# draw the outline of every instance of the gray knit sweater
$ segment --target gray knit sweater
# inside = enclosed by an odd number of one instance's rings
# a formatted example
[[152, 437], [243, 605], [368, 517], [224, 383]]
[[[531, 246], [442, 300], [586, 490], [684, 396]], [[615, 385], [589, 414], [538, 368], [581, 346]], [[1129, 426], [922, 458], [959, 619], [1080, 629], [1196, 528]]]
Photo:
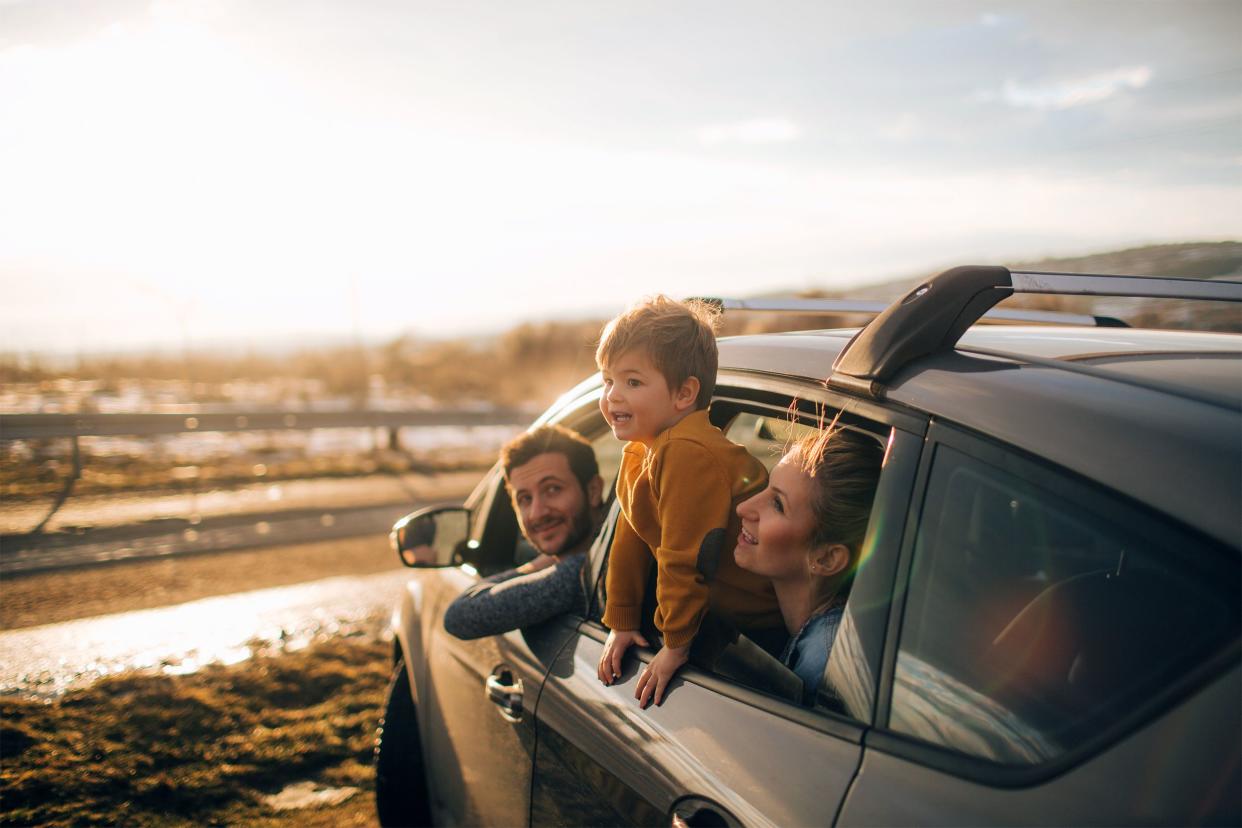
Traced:
[[567, 555], [553, 565], [531, 573], [521, 574], [515, 568], [483, 579], [465, 591], [450, 604], [444, 615], [444, 626], [449, 633], [461, 639], [474, 639], [506, 632], [537, 624], [564, 613], [586, 614], [587, 602], [580, 575], [586, 553], [580, 552]]

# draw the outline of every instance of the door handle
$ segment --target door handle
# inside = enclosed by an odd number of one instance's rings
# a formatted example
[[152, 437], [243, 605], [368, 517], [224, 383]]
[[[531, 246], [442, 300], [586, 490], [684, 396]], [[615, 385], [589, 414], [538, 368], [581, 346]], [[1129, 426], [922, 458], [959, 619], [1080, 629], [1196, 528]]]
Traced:
[[696, 797], [686, 797], [675, 804], [670, 817], [670, 828], [741, 828], [741, 823], [729, 812], [715, 803]]
[[501, 716], [511, 723], [517, 723], [521, 720], [523, 709], [522, 701], [523, 693], [523, 684], [520, 678], [515, 680], [509, 670], [501, 670], [488, 676], [485, 683], [486, 694], [489, 700], [498, 707]]

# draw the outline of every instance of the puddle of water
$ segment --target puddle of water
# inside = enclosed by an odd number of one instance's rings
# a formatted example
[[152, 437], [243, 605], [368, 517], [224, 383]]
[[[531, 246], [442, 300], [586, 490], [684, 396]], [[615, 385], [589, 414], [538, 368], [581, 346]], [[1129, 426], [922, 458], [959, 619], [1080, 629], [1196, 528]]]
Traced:
[[181, 676], [211, 664], [233, 664], [257, 654], [301, 649], [320, 639], [344, 636], [385, 637], [393, 605], [411, 575], [399, 570], [367, 576], [331, 578], [308, 583], [210, 598], [164, 608], [136, 611], [0, 633], [0, 694], [49, 699], [72, 689], [88, 686], [100, 678], [128, 670], [152, 670]]

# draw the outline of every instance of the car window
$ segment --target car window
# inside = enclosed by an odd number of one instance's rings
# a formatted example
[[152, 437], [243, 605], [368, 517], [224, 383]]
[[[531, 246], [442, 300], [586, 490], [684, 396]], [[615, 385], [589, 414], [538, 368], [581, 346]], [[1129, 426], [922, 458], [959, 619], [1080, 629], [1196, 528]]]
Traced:
[[614, 436], [610, 430], [605, 429], [602, 433], [591, 440], [599, 468], [599, 472], [604, 484], [603, 492], [605, 501], [609, 501], [613, 494], [625, 443]]
[[760, 460], [769, 472], [779, 460], [787, 446], [813, 432], [814, 426], [807, 423], [791, 421], [786, 413], [781, 414], [743, 411], [736, 415], [726, 429], [726, 436], [732, 441], [745, 447], [751, 455]]
[[[804, 690], [801, 679], [781, 661], [788, 637], [742, 633], [722, 647], [710, 669], [713, 673], [747, 687], [800, 704], [804, 704]], [[758, 411], [741, 410], [735, 414], [724, 429], [729, 439], [744, 446], [771, 471], [789, 445], [817, 431], [820, 420], [791, 420], [788, 410], [767, 409]], [[835, 695], [822, 679], [819, 688], [812, 688], [813, 706], [839, 714], [845, 711]], [[839, 425], [872, 436], [880, 445], [884, 445], [887, 428], [855, 418], [851, 423]], [[833, 412], [827, 412], [827, 419], [831, 419]]]
[[[781, 657], [789, 636], [782, 630], [740, 634], [709, 613], [691, 652], [692, 663], [716, 676], [745, 687], [800, 705], [806, 696], [801, 679], [782, 663]], [[790, 443], [814, 432], [821, 418], [808, 414], [792, 421], [788, 409], [775, 407], [736, 408], [733, 402], [719, 407], [713, 403], [713, 416], [730, 440], [744, 446], [770, 470]], [[623, 445], [606, 432], [594, 441], [602, 473], [611, 490], [619, 464]], [[594, 599], [590, 619], [600, 622], [606, 597], [604, 586], [606, 578], [607, 559], [606, 546], [593, 552], [592, 559], [600, 559], [593, 570]], [[851, 422], [841, 426], [869, 434], [883, 446], [891, 429], [853, 416]], [[834, 693], [824, 691], [821, 683], [820, 693], [812, 695], [814, 707], [839, 713], [842, 709]], [[655, 570], [653, 566], [642, 616], [649, 620], [654, 614]], [[618, 509], [612, 508], [604, 536], [618, 516]], [[656, 631], [648, 624], [642, 632], [650, 634]], [[835, 412], [826, 412], [829, 419]]]
[[1238, 633], [1237, 559], [1139, 510], [1068, 478], [1044, 486], [943, 445], [937, 446], [916, 541], [893, 686], [889, 726], [893, 730], [977, 757], [1008, 765], [1030, 765], [1052, 759], [1079, 746], [1129, 712], [1159, 696], [1184, 671]]

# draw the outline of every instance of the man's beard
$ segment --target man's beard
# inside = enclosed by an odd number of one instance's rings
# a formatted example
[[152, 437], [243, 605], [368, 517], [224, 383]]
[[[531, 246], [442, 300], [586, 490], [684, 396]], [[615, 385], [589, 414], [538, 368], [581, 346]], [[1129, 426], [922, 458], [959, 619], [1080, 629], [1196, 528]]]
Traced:
[[590, 507], [584, 504], [583, 509], [574, 518], [571, 525], [572, 530], [558, 554], [562, 554], [575, 548], [586, 540], [591, 534], [593, 525]]
[[532, 542], [541, 553], [552, 555], [562, 555], [574, 549], [591, 535], [593, 527], [592, 515], [590, 507], [584, 503], [582, 510], [569, 519], [569, 531], [564, 541], [557, 550], [545, 550]]

